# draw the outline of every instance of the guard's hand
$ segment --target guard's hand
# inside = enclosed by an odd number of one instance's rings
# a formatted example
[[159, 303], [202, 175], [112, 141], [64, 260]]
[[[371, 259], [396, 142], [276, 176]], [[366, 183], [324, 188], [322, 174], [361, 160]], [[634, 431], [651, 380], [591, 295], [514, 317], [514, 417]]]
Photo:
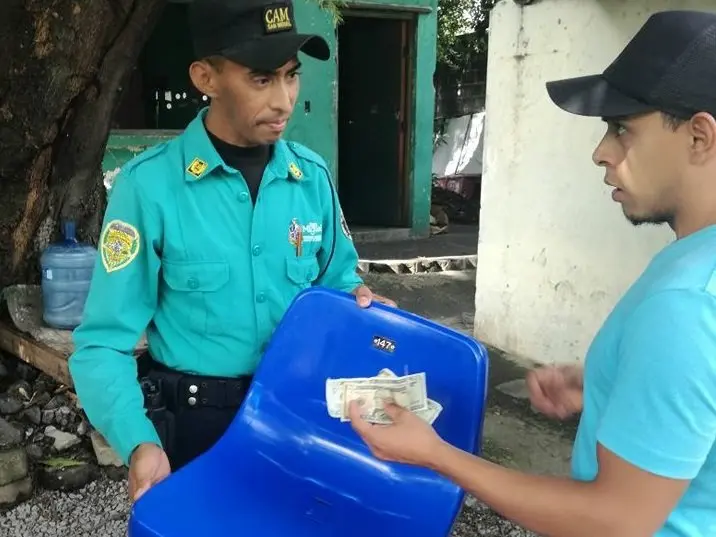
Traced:
[[444, 442], [429, 424], [410, 411], [391, 403], [385, 405], [385, 412], [393, 419], [393, 424], [387, 425], [375, 425], [363, 420], [360, 415], [360, 408], [356, 401], [351, 401], [349, 408], [349, 415], [352, 427], [368, 446], [373, 454], [379, 459], [400, 462], [420, 466], [431, 466], [443, 446]]
[[526, 380], [531, 403], [534, 408], [546, 416], [562, 420], [581, 412], [583, 404], [583, 370], [581, 366], [567, 365], [569, 366], [547, 366], [531, 371], [527, 376]]
[[164, 450], [155, 444], [151, 443], [143, 443], [134, 450], [130, 460], [129, 475], [129, 495], [132, 502], [136, 501], [154, 485], [162, 480], [170, 474], [171, 470], [168, 458]]
[[387, 298], [377, 294], [374, 294], [366, 285], [362, 285], [351, 291], [356, 297], [357, 302], [360, 307], [365, 308], [369, 306], [373, 301], [393, 307], [398, 306], [395, 302]]

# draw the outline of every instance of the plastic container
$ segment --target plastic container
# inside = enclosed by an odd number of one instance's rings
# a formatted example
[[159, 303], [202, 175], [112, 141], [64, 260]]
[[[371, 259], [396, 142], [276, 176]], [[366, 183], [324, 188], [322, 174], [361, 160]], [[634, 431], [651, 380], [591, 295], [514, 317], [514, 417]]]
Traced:
[[44, 250], [40, 261], [42, 273], [43, 319], [47, 325], [57, 329], [74, 330], [81, 322], [85, 304], [98, 251], [92, 246], [77, 242], [75, 223], [71, 221], [63, 221], [62, 226], [64, 240], [50, 245]]

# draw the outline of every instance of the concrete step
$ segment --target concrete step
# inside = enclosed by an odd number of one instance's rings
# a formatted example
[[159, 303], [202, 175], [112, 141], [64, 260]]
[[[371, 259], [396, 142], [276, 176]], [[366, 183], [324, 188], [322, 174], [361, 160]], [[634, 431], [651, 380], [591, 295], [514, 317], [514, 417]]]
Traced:
[[454, 271], [475, 270], [477, 262], [477, 254], [473, 255], [464, 255], [429, 257], [419, 257], [408, 259], [359, 259], [358, 268], [360, 274], [375, 273], [410, 274], [423, 273], [431, 273], [449, 271]]

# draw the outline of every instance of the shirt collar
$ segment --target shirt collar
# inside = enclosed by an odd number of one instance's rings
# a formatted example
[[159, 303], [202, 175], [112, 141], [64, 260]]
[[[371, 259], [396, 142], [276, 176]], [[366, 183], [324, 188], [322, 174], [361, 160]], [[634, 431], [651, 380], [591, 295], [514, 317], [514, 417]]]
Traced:
[[[231, 171], [216, 150], [206, 131], [204, 121], [208, 108], [202, 108], [185, 129], [183, 136], [183, 145], [185, 180], [190, 181], [195, 181], [208, 176], [218, 168], [223, 168], [227, 173]], [[269, 182], [275, 179], [283, 179], [293, 181], [303, 181], [307, 179], [297, 161], [296, 156], [288, 147], [284, 140], [280, 139], [275, 144], [268, 164], [266, 181]]]

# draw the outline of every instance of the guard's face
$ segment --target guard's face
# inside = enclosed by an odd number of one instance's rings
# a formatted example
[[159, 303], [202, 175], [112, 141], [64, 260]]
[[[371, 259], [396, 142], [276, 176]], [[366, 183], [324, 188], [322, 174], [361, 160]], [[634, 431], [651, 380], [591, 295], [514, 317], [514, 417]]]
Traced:
[[[293, 111], [300, 86], [298, 73], [299, 63], [294, 59], [275, 71], [269, 73], [257, 72], [238, 64], [228, 61], [224, 61], [217, 65], [206, 65], [206, 70], [200, 72], [200, 83], [198, 87], [212, 99], [212, 108], [216, 108], [216, 116], [232, 134], [233, 143], [249, 146], [273, 143], [281, 136]], [[203, 81], [205, 88], [200, 87]]]
[[612, 198], [621, 205], [625, 216], [635, 225], [643, 223], [673, 223], [679, 204], [679, 199], [689, 163], [688, 140], [681, 127], [675, 128], [668, 124], [660, 113], [652, 113], [636, 117], [617, 119], [606, 118], [607, 131], [594, 153], [593, 161], [606, 169], [604, 182], [613, 188]]

